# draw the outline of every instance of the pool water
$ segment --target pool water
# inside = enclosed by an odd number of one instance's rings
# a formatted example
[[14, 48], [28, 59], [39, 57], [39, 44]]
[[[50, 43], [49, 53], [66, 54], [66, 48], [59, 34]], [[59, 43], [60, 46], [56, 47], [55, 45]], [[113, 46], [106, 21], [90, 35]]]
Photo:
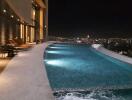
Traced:
[[[131, 93], [132, 95], [132, 89], [131, 91], [132, 85], [132, 65], [123, 62], [113, 58], [107, 56], [95, 50], [88, 45], [84, 44], [66, 44], [62, 43], [64, 44], [53, 44], [49, 46], [46, 49], [44, 55], [44, 60], [47, 72], [48, 77], [52, 88], [56, 92], [55, 96], [57, 97], [57, 100], [132, 100]], [[67, 91], [78, 91], [76, 92], [65, 92]], [[85, 91], [85, 93], [83, 92], [79, 92], [81, 91]], [[92, 92], [87, 92], [90, 91]], [[127, 90], [127, 95], [126, 93]]]

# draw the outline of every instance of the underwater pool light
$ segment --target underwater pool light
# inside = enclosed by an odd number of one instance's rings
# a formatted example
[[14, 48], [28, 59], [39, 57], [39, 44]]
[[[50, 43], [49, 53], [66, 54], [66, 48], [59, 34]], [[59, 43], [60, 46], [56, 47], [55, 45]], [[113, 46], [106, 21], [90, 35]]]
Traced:
[[62, 47], [48, 47], [50, 48], [57, 49]]
[[46, 53], [54, 54], [58, 54], [67, 55], [72, 55], [73, 53], [74, 52], [65, 51], [61, 51], [51, 50], [47, 50]]
[[51, 50], [53, 51], [46, 51], [46, 53], [58, 54], [59, 52], [60, 51], [55, 51]]
[[59, 66], [65, 65], [64, 64], [64, 62], [60, 60], [47, 60], [46, 63], [50, 65]]

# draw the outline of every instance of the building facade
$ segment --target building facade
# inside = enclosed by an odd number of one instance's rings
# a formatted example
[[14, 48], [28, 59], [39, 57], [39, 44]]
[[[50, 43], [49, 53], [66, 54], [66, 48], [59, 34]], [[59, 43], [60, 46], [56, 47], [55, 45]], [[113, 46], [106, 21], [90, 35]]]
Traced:
[[44, 41], [46, 38], [48, 22], [47, 20], [48, 16], [47, 13], [48, 9], [47, 5], [48, 5], [47, 1], [39, 0], [0, 0], [0, 45], [4, 45], [9, 43], [12, 40], [16, 40], [24, 44], [29, 43], [40, 41]]

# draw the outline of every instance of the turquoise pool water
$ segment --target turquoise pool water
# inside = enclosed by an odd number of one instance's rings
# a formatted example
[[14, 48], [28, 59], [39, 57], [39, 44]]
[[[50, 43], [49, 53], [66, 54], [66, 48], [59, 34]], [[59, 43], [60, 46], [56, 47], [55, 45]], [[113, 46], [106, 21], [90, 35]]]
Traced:
[[[57, 100], [128, 100], [132, 100], [131, 96], [132, 92], [131, 87], [132, 89], [132, 65], [128, 64], [107, 56], [103, 54], [98, 52], [90, 47], [89, 45], [81, 44], [53, 44], [47, 47], [44, 54], [44, 60], [48, 76], [50, 83], [51, 86], [54, 91], [57, 91], [55, 95], [57, 96]], [[108, 94], [108, 99], [100, 97], [105, 95], [107, 97]], [[69, 91], [78, 91], [79, 92], [72, 92]], [[66, 99], [69, 98], [73, 98], [74, 96], [74, 99]], [[80, 92], [79, 91], [84, 91], [85, 93]], [[82, 94], [78, 98], [78, 93], [79, 95]], [[92, 95], [92, 98], [88, 96]], [[85, 96], [81, 96], [84, 94], [85, 94]], [[86, 91], [90, 91], [92, 92], [87, 92]], [[68, 91], [70, 92], [66, 92], [64, 91]], [[127, 93], [126, 95], [126, 91], [128, 91]], [[115, 96], [119, 95], [118, 96], [118, 97]], [[119, 91], [116, 90], [121, 90]]]

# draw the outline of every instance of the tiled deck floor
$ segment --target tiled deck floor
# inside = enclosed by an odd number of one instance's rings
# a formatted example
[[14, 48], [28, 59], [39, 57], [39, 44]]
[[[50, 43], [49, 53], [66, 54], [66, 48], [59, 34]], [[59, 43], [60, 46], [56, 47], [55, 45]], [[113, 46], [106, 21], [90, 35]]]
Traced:
[[1, 58], [0, 59], [0, 73], [4, 72], [2, 71], [4, 70], [11, 59], [12, 58], [3, 58], [5, 59]]
[[39, 44], [29, 51], [22, 52], [20, 53], [10, 61], [8, 65], [5, 70], [1, 73], [0, 78], [0, 100], [54, 100], [54, 98], [52, 94], [52, 91], [49, 85], [49, 80], [48, 82], [47, 76], [44, 65], [43, 64], [43, 55], [44, 49], [46, 46], [46, 44]]

